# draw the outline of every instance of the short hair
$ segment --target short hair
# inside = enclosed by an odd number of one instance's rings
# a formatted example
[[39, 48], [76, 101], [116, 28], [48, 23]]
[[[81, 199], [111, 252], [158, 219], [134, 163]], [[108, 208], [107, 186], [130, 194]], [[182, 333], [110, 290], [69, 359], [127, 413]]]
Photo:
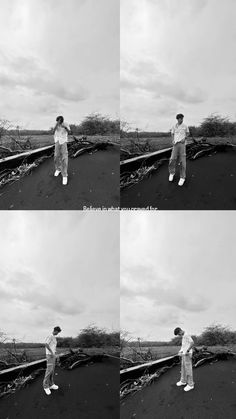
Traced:
[[174, 334], [175, 336], [179, 335], [179, 333], [183, 330], [179, 327], [178, 327], [174, 329]]
[[57, 327], [54, 327], [54, 331], [57, 331], [59, 334], [61, 332], [61, 328], [59, 326], [55, 326]]
[[61, 120], [62, 124], [64, 121], [64, 117], [60, 115], [61, 116], [57, 116], [56, 121], [57, 121]]
[[181, 114], [177, 114], [176, 117], [176, 119], [183, 118], [184, 118], [184, 115], [180, 113]]

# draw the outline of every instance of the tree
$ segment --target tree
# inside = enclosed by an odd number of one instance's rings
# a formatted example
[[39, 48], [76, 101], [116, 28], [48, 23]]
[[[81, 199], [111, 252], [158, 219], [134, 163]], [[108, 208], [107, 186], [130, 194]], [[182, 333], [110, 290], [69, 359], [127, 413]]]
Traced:
[[211, 114], [211, 115], [204, 119], [199, 128], [200, 134], [200, 135], [208, 137], [222, 136], [222, 137], [226, 136], [233, 135], [236, 133], [236, 124], [229, 121], [229, 119], [221, 116], [217, 114]]
[[213, 346], [216, 345], [220, 345], [236, 343], [236, 332], [232, 331], [230, 328], [223, 326], [219, 324], [214, 324], [205, 328], [203, 332], [198, 338], [198, 344], [203, 345]]
[[88, 347], [86, 348], [93, 347], [114, 346], [119, 346], [119, 332], [112, 332], [110, 333], [105, 330], [107, 329], [101, 329], [94, 325], [89, 325], [89, 326], [81, 330], [76, 340], [77, 340], [77, 345], [81, 347]]
[[87, 116], [78, 127], [81, 132], [82, 133], [86, 135], [94, 135], [98, 134], [102, 135], [107, 134], [118, 134], [120, 129], [120, 121], [118, 120], [112, 120], [108, 117], [106, 116], [102, 116], [102, 115], [98, 113], [94, 113]]

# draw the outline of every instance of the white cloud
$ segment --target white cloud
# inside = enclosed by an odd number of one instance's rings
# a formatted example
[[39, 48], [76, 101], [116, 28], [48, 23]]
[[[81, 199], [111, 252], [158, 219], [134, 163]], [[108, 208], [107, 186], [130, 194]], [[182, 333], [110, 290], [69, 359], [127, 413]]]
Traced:
[[138, 336], [157, 340], [172, 339], [173, 329], [179, 325], [185, 327], [194, 334], [201, 333], [202, 329], [215, 321], [234, 328], [235, 307], [234, 296], [236, 290], [234, 278], [234, 254], [236, 249], [235, 230], [236, 218], [234, 212], [200, 212], [197, 217], [194, 211], [184, 212], [147, 213], [143, 211], [139, 214], [121, 213], [121, 328], [130, 331], [134, 337]]
[[0, 288], [1, 311], [0, 318], [2, 330], [20, 339], [24, 336], [26, 340], [42, 340], [55, 323], [60, 323], [64, 334], [75, 336], [80, 329], [92, 323], [96, 323], [100, 327], [119, 328], [119, 217], [118, 213], [105, 214], [76, 212], [36, 212], [18, 212], [1, 212], [0, 222], [2, 234], [0, 239], [1, 251], [0, 257], [1, 269], [0, 273], [1, 277]]
[[[50, 127], [55, 118], [55, 110], [60, 108], [60, 113], [64, 114], [69, 122], [80, 122], [85, 115], [95, 111], [117, 117], [119, 113], [119, 0], [79, 0], [58, 1], [34, 0], [14, 0], [10, 1], [2, 0], [1, 5], [0, 47], [1, 55], [1, 70], [0, 75], [2, 99], [0, 111], [3, 116], [10, 120], [14, 119], [20, 124], [28, 127], [45, 128]], [[47, 104], [53, 102], [55, 108]], [[23, 110], [20, 105], [23, 100]], [[7, 100], [10, 95], [12, 101]]]
[[167, 131], [171, 125], [176, 113], [180, 111], [186, 115], [186, 123], [193, 125], [199, 124], [203, 118], [216, 111], [235, 120], [236, 116], [235, 108], [236, 98], [234, 93], [236, 86], [235, 75], [235, 58], [234, 47], [236, 36], [234, 21], [236, 6], [234, 1], [228, 0], [224, 4], [213, 0], [183, 0], [176, 2], [165, 0], [143, 0], [139, 2], [132, 0], [121, 0], [121, 70], [122, 78], [121, 113], [123, 118], [137, 126], [150, 130]]

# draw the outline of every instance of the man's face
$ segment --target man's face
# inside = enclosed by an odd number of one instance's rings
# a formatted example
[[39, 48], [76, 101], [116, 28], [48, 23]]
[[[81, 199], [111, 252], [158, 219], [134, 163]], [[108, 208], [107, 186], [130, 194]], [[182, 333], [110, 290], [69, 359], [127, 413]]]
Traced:
[[53, 331], [53, 335], [55, 335], [55, 336], [59, 334], [59, 331], [55, 330]]
[[179, 125], [182, 124], [183, 120], [183, 117], [179, 117], [177, 120]]

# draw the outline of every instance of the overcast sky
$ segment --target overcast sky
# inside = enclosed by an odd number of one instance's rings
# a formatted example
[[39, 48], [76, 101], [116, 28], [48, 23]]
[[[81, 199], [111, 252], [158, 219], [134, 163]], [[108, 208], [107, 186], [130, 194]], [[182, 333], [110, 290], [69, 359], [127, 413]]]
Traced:
[[179, 325], [192, 334], [200, 334], [204, 328], [214, 323], [218, 323], [231, 327], [236, 331], [236, 311], [235, 298], [236, 292], [235, 269], [236, 239], [236, 212], [191, 212], [170, 212], [121, 212], [121, 328], [131, 333], [134, 338], [140, 337], [144, 339], [163, 340], [169, 340], [173, 337], [173, 329]]
[[183, 112], [186, 117], [185, 122], [190, 125], [197, 125], [206, 117], [213, 113], [219, 113], [236, 121], [236, 51], [235, 47], [236, 39], [236, 27], [235, 23], [236, 9], [236, 0], [226, 0], [222, 2], [214, 0], [121, 0], [121, 118], [131, 123], [133, 127], [148, 130], [168, 131], [175, 119], [176, 113]]
[[88, 113], [97, 112], [119, 118], [119, 81], [120, 77], [119, 50], [119, 0], [0, 0], [1, 23], [0, 28], [0, 92], [1, 96], [0, 111], [0, 117], [7, 119], [27, 128], [48, 128], [54, 124], [55, 117], [59, 114], [63, 114], [69, 123], [75, 122], [79, 123]]
[[119, 214], [115, 212], [56, 212], [32, 211], [7, 212], [1, 211], [0, 218], [0, 228], [1, 232], [0, 241], [1, 248], [0, 257], [0, 331], [5, 332], [9, 338], [15, 338], [26, 341], [43, 341], [55, 325], [60, 325], [62, 329], [61, 336], [76, 336], [81, 329], [93, 323], [100, 327], [104, 327], [110, 330], [119, 329]]

